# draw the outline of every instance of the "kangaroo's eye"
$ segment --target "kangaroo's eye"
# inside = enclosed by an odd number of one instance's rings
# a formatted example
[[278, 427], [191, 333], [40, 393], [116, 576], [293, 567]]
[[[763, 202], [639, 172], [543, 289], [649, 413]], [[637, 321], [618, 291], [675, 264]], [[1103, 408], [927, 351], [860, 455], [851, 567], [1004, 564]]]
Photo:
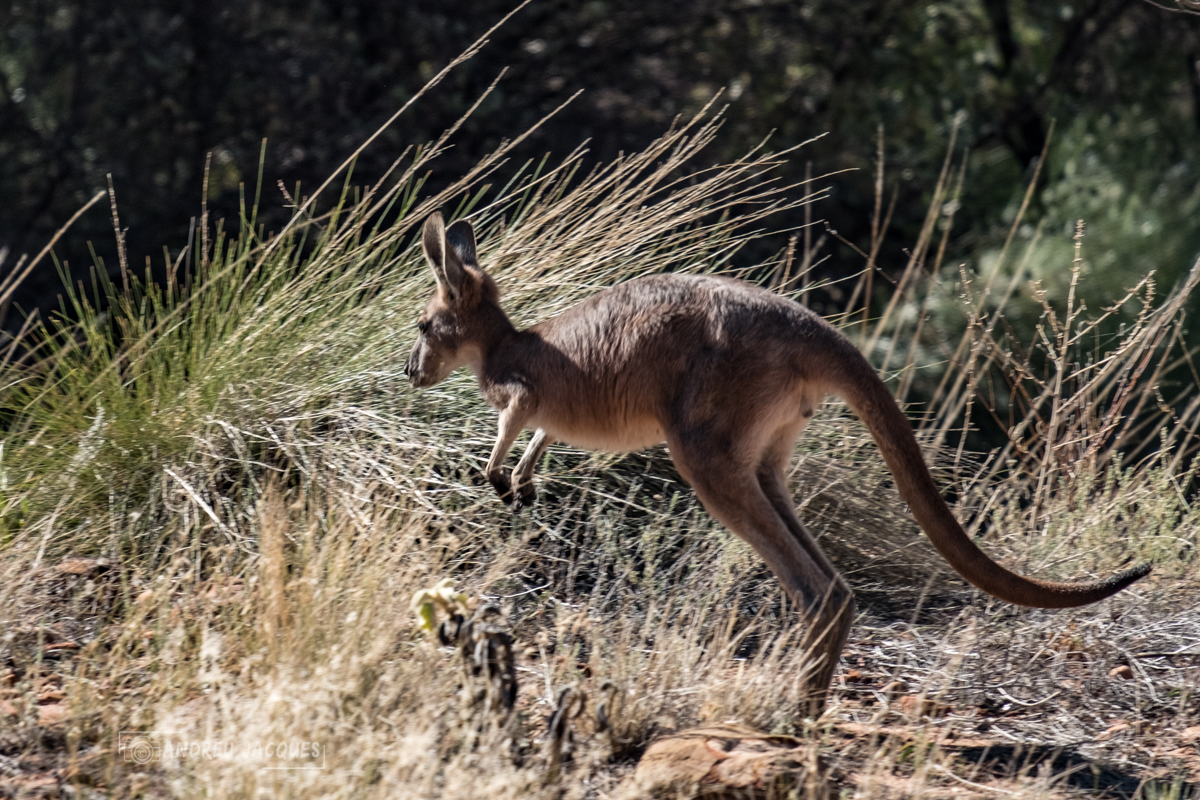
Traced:
[[417, 326], [418, 330], [421, 334], [427, 334], [429, 327], [429, 323], [426, 319], [418, 322]]

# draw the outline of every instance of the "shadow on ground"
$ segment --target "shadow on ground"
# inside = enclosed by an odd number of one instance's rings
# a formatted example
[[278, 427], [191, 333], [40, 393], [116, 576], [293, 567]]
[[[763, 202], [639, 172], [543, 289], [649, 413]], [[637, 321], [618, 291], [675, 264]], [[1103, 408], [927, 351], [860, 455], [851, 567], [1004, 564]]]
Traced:
[[[1098, 797], [1134, 798], [1145, 781], [1129, 769], [1117, 765], [1096, 761], [1076, 752], [1060, 747], [1015, 744], [1011, 745], [970, 746], [963, 747], [945, 746], [946, 752], [957, 754], [963, 762], [976, 765], [977, 773], [965, 776], [974, 781], [985, 783], [989, 779], [1013, 779], [1025, 776], [1041, 776], [1050, 780], [1059, 787], [1085, 791]], [[1180, 798], [1194, 796], [1200, 789], [1200, 784], [1184, 783], [1178, 786]]]

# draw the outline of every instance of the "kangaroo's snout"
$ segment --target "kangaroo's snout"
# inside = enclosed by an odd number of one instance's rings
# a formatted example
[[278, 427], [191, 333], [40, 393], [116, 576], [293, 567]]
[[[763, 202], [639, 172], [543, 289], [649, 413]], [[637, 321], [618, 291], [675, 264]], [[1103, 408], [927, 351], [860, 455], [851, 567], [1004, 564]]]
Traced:
[[444, 351], [431, 345], [429, 341], [423, 337], [415, 342], [405, 363], [404, 373], [413, 388], [426, 388], [437, 384], [446, 378], [450, 371], [449, 366], [455, 366]]
[[415, 374], [415, 369], [414, 360], [416, 353], [416, 347], [414, 346], [407, 358], [403, 370], [404, 374], [410, 381], [412, 384]]
[[421, 388], [427, 384], [422, 378], [421, 362], [420, 353], [422, 343], [418, 340], [412, 348], [404, 366], [404, 374], [408, 378], [410, 385], [416, 388]]

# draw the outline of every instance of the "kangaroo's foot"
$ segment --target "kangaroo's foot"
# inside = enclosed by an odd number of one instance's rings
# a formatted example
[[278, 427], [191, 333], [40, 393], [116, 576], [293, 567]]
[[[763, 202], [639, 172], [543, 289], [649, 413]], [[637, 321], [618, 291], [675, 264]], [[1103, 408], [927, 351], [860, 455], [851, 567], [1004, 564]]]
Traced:
[[537, 491], [532, 480], [526, 480], [518, 485], [515, 490], [515, 497], [512, 501], [514, 510], [532, 506], [537, 498]]

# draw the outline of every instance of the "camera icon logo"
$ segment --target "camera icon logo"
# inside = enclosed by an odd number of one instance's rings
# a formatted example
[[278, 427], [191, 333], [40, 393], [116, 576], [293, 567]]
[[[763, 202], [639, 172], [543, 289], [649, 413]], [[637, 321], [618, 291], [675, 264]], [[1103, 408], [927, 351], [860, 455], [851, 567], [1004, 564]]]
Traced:
[[161, 745], [144, 733], [134, 732], [123, 732], [120, 737], [119, 744], [119, 750], [123, 755], [125, 761], [133, 764], [144, 765], [157, 761], [161, 756]]

